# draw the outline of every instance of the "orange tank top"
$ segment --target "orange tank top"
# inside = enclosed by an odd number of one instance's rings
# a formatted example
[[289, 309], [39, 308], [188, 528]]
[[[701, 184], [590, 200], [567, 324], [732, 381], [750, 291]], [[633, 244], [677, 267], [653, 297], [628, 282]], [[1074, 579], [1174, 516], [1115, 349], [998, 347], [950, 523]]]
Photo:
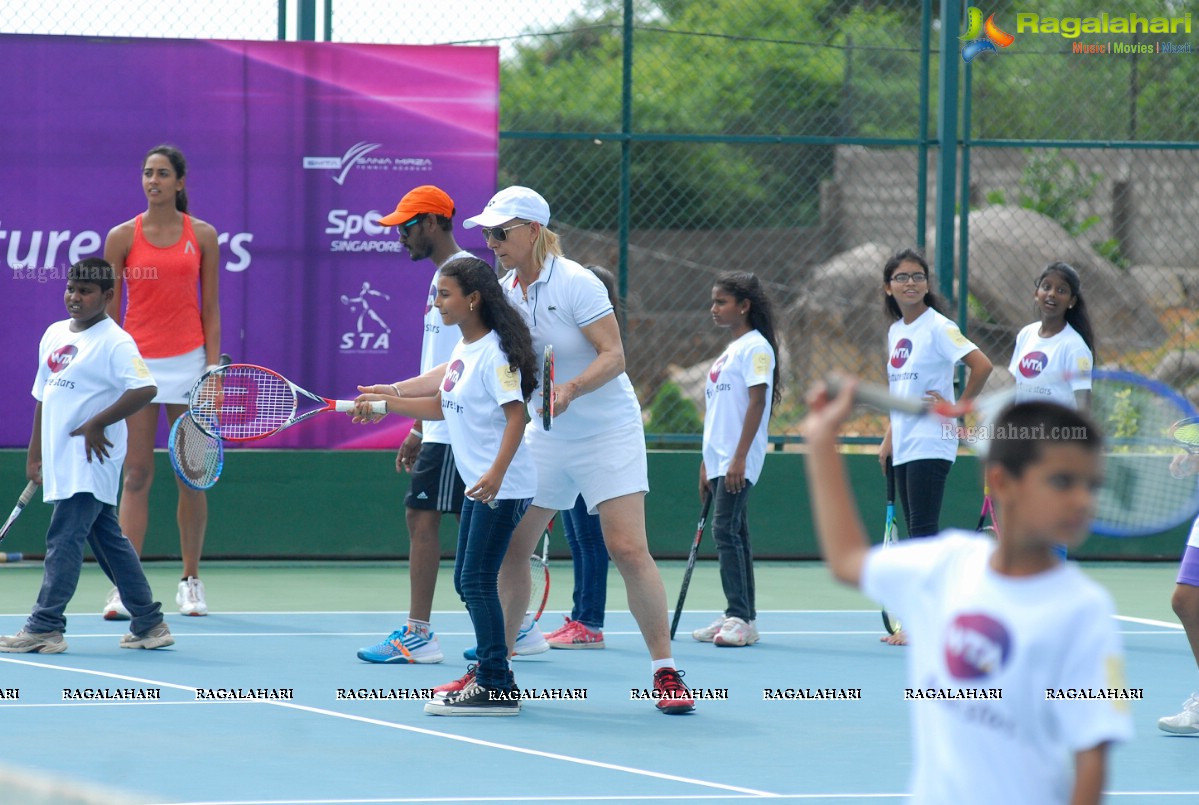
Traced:
[[185, 354], [205, 344], [200, 314], [199, 282], [201, 259], [200, 247], [192, 227], [190, 216], [183, 214], [183, 236], [173, 245], [163, 248], [151, 244], [143, 235], [141, 214], [136, 219], [133, 241], [125, 262], [124, 282], [127, 304], [123, 327], [134, 339], [142, 356], [146, 358], [162, 358]]

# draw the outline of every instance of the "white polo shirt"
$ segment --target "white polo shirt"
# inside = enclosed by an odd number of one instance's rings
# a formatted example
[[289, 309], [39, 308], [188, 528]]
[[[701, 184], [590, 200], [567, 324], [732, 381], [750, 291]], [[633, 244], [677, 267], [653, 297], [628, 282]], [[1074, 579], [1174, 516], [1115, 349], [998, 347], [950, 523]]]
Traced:
[[768, 442], [768, 422], [771, 415], [775, 353], [766, 338], [756, 329], [744, 334], [730, 344], [709, 370], [705, 391], [706, 403], [702, 451], [705, 467], [709, 480], [724, 476], [740, 441], [748, 408], [750, 387], [764, 385], [766, 400], [762, 418], [746, 457], [745, 476], [750, 483], [756, 484], [763, 466]]
[[[887, 370], [890, 392], [897, 396], [916, 399], [922, 398], [931, 390], [947, 400], [954, 400], [953, 377], [955, 364], [963, 357], [978, 348], [961, 333], [955, 323], [930, 307], [909, 325], [899, 319], [889, 328]], [[955, 460], [958, 446], [957, 434], [947, 436], [942, 429], [943, 420], [934, 416], [921, 416], [892, 412], [891, 423], [893, 463], [897, 465], [921, 459]]]
[[[580, 375], [595, 359], [598, 353], [580, 329], [614, 314], [607, 292], [600, 280], [589, 270], [575, 262], [559, 256], [549, 255], [545, 260], [539, 278], [528, 287], [526, 300], [513, 269], [501, 279], [501, 285], [511, 304], [521, 312], [530, 328], [536, 354], [540, 356], [548, 343], [554, 345], [555, 383], [567, 382]], [[555, 418], [552, 431], [540, 431], [538, 438], [575, 439], [603, 434], [612, 429], [640, 421], [640, 406], [627, 374], [623, 372], [603, 386], [572, 401], [566, 411]], [[535, 393], [528, 406], [530, 415], [536, 423], [541, 421], [535, 410], [540, 406], [540, 393]]]
[[[1035, 322], [1026, 326], [1019, 332], [1009, 368], [1017, 383], [1017, 401], [1021, 402], [1034, 400], [1051, 401], [1072, 408], [1078, 408], [1074, 391], [1091, 389], [1092, 353], [1079, 333], [1068, 322], [1062, 331], [1048, 338], [1039, 336], [1040, 322]], [[1061, 377], [1063, 372], [1078, 373], [1072, 378]]]
[[[435, 305], [440, 269], [440, 265], [432, 276], [423, 319], [423, 331], [420, 370], [422, 374], [427, 371], [448, 361], [453, 350], [461, 338], [460, 328], [456, 325], [446, 325]], [[443, 420], [431, 420], [423, 423], [423, 441], [427, 443], [449, 444], [449, 432]], [[448, 258], [442, 265], [457, 259], [473, 257], [471, 253], [465, 250], [460, 250]]]
[[[472, 487], [493, 464], [500, 448], [507, 420], [501, 406], [506, 403], [521, 400], [520, 375], [513, 372], [500, 346], [498, 334], [492, 332], [470, 344], [460, 341], [452, 353], [440, 387], [442, 409], [458, 471], [468, 489]], [[537, 492], [537, 478], [532, 456], [522, 440], [505, 474], [497, 497], [503, 499], [531, 499]]]

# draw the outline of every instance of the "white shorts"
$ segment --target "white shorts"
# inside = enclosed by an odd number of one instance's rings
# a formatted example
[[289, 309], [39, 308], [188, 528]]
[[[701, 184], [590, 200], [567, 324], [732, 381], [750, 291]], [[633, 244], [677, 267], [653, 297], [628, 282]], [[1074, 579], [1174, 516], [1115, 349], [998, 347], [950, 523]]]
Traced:
[[198, 347], [195, 351], [171, 357], [154, 359], [145, 359], [145, 363], [156, 383], [157, 393], [152, 402], [186, 404], [192, 388], [204, 371], [206, 354], [204, 347]]
[[572, 509], [578, 496], [582, 495], [592, 515], [599, 503], [625, 495], [649, 492], [646, 448], [643, 427], [639, 420], [624, 427], [597, 435], [574, 439], [556, 439], [542, 431], [539, 422], [534, 423], [526, 430], [524, 440], [533, 457], [538, 472], [538, 489], [532, 504], [551, 510], [566, 511]]

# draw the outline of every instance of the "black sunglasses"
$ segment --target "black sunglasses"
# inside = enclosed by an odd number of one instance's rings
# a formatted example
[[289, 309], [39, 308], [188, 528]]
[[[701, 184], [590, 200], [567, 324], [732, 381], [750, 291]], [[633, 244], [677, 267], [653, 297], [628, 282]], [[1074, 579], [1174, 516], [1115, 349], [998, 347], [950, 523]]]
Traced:
[[497, 242], [503, 242], [507, 240], [507, 232], [513, 229], [529, 225], [533, 222], [525, 222], [505, 227], [482, 228], [481, 232], [486, 240], [494, 240]]

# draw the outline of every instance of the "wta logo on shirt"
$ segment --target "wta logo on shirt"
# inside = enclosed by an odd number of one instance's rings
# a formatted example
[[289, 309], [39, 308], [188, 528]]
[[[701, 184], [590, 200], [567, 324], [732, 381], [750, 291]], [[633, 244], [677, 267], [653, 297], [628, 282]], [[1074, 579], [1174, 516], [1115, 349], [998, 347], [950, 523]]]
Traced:
[[1027, 354], [1020, 359], [1018, 366], [1021, 375], [1025, 378], [1036, 378], [1045, 370], [1048, 364], [1048, 356], [1043, 352], [1039, 351], [1035, 351]]
[[722, 354], [712, 366], [709, 373], [709, 378], [712, 383], [717, 383], [719, 380], [720, 374], [727, 359], [727, 354]]
[[77, 347], [74, 344], [65, 346], [59, 348], [50, 354], [47, 359], [47, 365], [52, 373], [57, 373], [67, 368], [78, 353]]
[[424, 314], [427, 316], [433, 308], [436, 296], [437, 290], [436, 284], [431, 284], [428, 295]]
[[447, 392], [452, 391], [461, 379], [465, 368], [464, 362], [460, 359], [456, 359], [447, 369], [442, 386], [442, 391]]
[[893, 349], [890, 360], [890, 365], [894, 368], [900, 368], [904, 366], [910, 357], [913, 345], [910, 339], [903, 338], [898, 341]]
[[948, 671], [955, 679], [975, 679], [995, 674], [1005, 666], [1011, 651], [1011, 638], [1003, 624], [988, 615], [980, 614], [963, 614], [957, 616], [947, 629], [945, 637], [944, 654]]

